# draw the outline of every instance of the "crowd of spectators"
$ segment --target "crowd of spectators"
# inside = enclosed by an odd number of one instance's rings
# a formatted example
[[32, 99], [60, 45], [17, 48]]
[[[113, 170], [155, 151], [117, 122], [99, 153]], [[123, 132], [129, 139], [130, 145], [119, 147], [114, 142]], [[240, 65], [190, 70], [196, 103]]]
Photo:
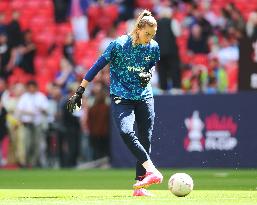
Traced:
[[187, 94], [204, 93], [208, 94], [223, 93], [232, 93], [237, 91], [237, 83], [239, 51], [239, 40], [244, 34], [253, 39], [257, 39], [257, 0], [251, 1], [246, 4], [239, 0], [232, 0], [228, 2], [217, 0], [108, 0], [69, 0], [65, 1], [53, 0], [1, 0], [0, 5], [0, 107], [0, 165], [14, 164], [23, 167], [48, 166], [75, 167], [79, 161], [88, 161], [109, 156], [109, 113], [108, 104], [109, 70], [108, 66], [100, 72], [86, 91], [82, 109], [72, 114], [65, 109], [65, 102], [75, 90], [86, 72], [113, 39], [118, 36], [129, 32], [140, 10], [146, 8], [153, 12], [158, 21], [159, 28], [156, 35], [156, 41], [160, 44], [161, 54], [161, 59], [156, 68], [152, 80], [154, 94]]

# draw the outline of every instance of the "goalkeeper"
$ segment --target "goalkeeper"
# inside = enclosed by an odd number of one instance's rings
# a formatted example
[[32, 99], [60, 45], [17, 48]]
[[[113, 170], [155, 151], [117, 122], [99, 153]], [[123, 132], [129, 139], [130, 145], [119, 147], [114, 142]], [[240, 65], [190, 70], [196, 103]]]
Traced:
[[[125, 143], [137, 159], [136, 170], [136, 182], [133, 186], [134, 190], [133, 196], [149, 196], [151, 195], [145, 188], [153, 184], [161, 183], [163, 179], [162, 175], [154, 166], [150, 158], [151, 144], [151, 140], [155, 114], [154, 111], [154, 100], [150, 80], [152, 76], [152, 68], [159, 59], [160, 55], [159, 46], [153, 39], [156, 33], [157, 28], [157, 24], [155, 19], [149, 11], [145, 10], [139, 16], [132, 32], [127, 35], [120, 36], [110, 44], [97, 61], [90, 69], [84, 78], [76, 92], [67, 102], [67, 109], [72, 113], [76, 108], [76, 106], [80, 107], [82, 96], [88, 84], [96, 75], [96, 74], [110, 62], [110, 84], [111, 106], [111, 110], [119, 132]], [[135, 135], [134, 124], [136, 121], [138, 129], [138, 136]]]

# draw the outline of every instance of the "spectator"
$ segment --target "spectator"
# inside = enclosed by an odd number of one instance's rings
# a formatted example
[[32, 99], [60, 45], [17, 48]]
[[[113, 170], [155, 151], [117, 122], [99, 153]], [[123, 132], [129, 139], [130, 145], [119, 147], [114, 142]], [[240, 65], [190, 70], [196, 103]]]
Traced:
[[74, 38], [72, 34], [73, 33], [68, 33], [66, 36], [63, 48], [63, 55], [69, 62], [72, 66], [75, 66], [74, 57]]
[[239, 49], [237, 44], [233, 44], [235, 43], [232, 41], [229, 40], [231, 39], [224, 38], [222, 42], [221, 43], [221, 47], [217, 54], [218, 59], [221, 64], [221, 65], [225, 65], [231, 63], [231, 62], [235, 62], [239, 60]]
[[93, 106], [89, 108], [88, 113], [88, 120], [87, 122], [89, 130], [90, 142], [91, 145], [93, 150], [93, 158], [94, 160], [107, 156], [109, 156], [109, 107], [106, 103], [106, 92], [101, 84], [96, 84], [95, 87], [95, 98]]
[[4, 13], [0, 13], [0, 34], [5, 34], [6, 32], [6, 26], [4, 21], [5, 19], [5, 14]]
[[71, 65], [67, 59], [63, 58], [60, 63], [60, 71], [58, 72], [56, 77], [54, 81], [57, 85], [61, 87], [62, 91], [62, 94], [65, 95], [68, 93], [68, 87], [67, 89], [68, 84], [75, 82], [76, 78], [75, 74], [74, 74], [72, 65]]
[[47, 123], [48, 107], [48, 101], [45, 95], [38, 91], [38, 84], [34, 81], [29, 81], [27, 84], [27, 89], [25, 93], [21, 96], [17, 106], [17, 115], [23, 126], [23, 130], [22, 135], [26, 148], [26, 166], [30, 166], [34, 167], [37, 166], [42, 165], [40, 160], [42, 156], [40, 156], [41, 152], [42, 145], [45, 144], [44, 134], [45, 124]]
[[62, 98], [61, 89], [58, 85], [54, 83], [50, 83], [47, 87], [48, 101], [48, 106], [49, 104], [48, 111], [48, 117], [49, 127], [46, 134], [47, 147], [46, 150], [47, 156], [48, 162], [47, 160], [47, 165], [53, 167], [59, 167], [58, 152], [58, 136], [59, 130], [63, 128], [61, 126], [60, 128], [60, 123], [59, 119], [60, 117], [58, 111], [60, 103]]
[[92, 148], [89, 141], [89, 135], [88, 120], [88, 110], [89, 105], [88, 100], [86, 97], [83, 97], [83, 102], [81, 112], [82, 112], [81, 115], [80, 122], [82, 134], [81, 139], [81, 145], [80, 150], [81, 148], [81, 154], [80, 154], [83, 160], [84, 159], [86, 161], [92, 161], [93, 157]]
[[30, 30], [26, 30], [24, 33], [24, 44], [21, 50], [22, 59], [20, 65], [21, 68], [27, 73], [31, 74], [35, 74], [34, 62], [34, 58], [36, 53], [36, 47], [32, 40], [32, 33]]
[[217, 27], [216, 27], [219, 32], [224, 35], [226, 33], [226, 29], [231, 23], [230, 24], [231, 20], [231, 17], [227, 10], [224, 8], [222, 8], [219, 17], [218, 15], [217, 23]]
[[71, 3], [71, 0], [66, 0], [62, 1], [58, 0], [53, 0], [54, 8], [55, 22], [58, 23], [63, 23], [67, 21], [68, 11], [69, 7]]
[[6, 84], [6, 80], [5, 79], [0, 77], [0, 95], [1, 97], [4, 92], [7, 86]]
[[207, 41], [207, 36], [203, 34], [203, 32], [201, 26], [197, 24], [194, 24], [192, 27], [191, 33], [189, 38], [188, 40], [187, 47], [189, 51], [189, 53], [194, 54], [208, 54], [209, 51]]
[[71, 20], [74, 36], [75, 39], [79, 41], [80, 40], [85, 41], [89, 39], [88, 28], [88, 20], [86, 15], [84, 15], [79, 0], [71, 0]]
[[22, 127], [15, 113], [17, 109], [17, 105], [19, 101], [21, 95], [24, 93], [25, 89], [24, 85], [20, 83], [10, 85], [9, 89], [5, 90], [2, 97], [2, 102], [8, 113], [7, 121], [8, 121], [9, 140], [8, 155], [8, 164], [17, 164], [21, 166], [25, 165], [25, 147], [24, 142], [21, 135]]
[[23, 40], [22, 37], [23, 36], [22, 33], [19, 22], [19, 19], [20, 15], [18, 11], [14, 11], [12, 14], [12, 19], [10, 23], [7, 26], [8, 44], [10, 48], [16, 48], [22, 45]]
[[136, 0], [119, 0], [120, 4], [119, 2], [119, 21], [126, 21], [133, 18], [134, 17], [135, 1]]
[[6, 137], [7, 137], [8, 132], [7, 131], [7, 112], [2, 103], [1, 97], [0, 99], [0, 166], [4, 165], [6, 164], [6, 160], [4, 156], [3, 157], [2, 148], [2, 140]]
[[228, 91], [228, 78], [227, 73], [224, 67], [225, 66], [221, 66], [219, 61], [216, 57], [212, 57], [214, 58], [210, 59], [209, 66], [209, 75], [215, 77], [216, 81], [217, 92], [223, 93]]
[[257, 39], [257, 11], [253, 11], [255, 12], [251, 12], [248, 19], [246, 26], [246, 33], [249, 38], [253, 39]]
[[12, 50], [11, 50], [9, 45], [7, 43], [7, 35], [3, 33], [0, 33], [0, 77], [7, 79], [11, 73], [11, 70], [13, 66]]
[[219, 26], [219, 17], [211, 8], [212, 5], [210, 4], [213, 2], [209, 1], [202, 1], [201, 4], [202, 4], [203, 12], [203, 19], [207, 19], [205, 20], [210, 23], [210, 24], [214, 29], [217, 26]]
[[240, 31], [244, 31], [245, 27], [245, 23], [243, 18], [239, 10], [237, 9], [236, 9], [231, 12], [232, 26], [233, 27], [237, 30]]
[[158, 27], [156, 35], [156, 41], [158, 42], [160, 49], [160, 60], [158, 64], [158, 70], [160, 85], [161, 90], [168, 90], [168, 80], [171, 76], [172, 84], [172, 88], [177, 89], [181, 89], [180, 63], [180, 59], [178, 53], [178, 47], [176, 42], [176, 38], [179, 33], [176, 28], [180, 26], [175, 19], [171, 19], [171, 11], [169, 7], [165, 7], [160, 10], [158, 22], [157, 23]]
[[208, 81], [208, 85], [206, 90], [205, 91], [206, 94], [216, 94], [217, 92], [217, 83], [216, 79], [214, 75], [210, 75]]
[[58, 116], [58, 104], [59, 104], [62, 97], [61, 88], [60, 86], [54, 83], [50, 83], [47, 88], [48, 98], [48, 103], [49, 107], [48, 108], [49, 118], [49, 122], [51, 123], [55, 123], [55, 121]]
[[60, 102], [59, 109], [59, 119], [60, 127], [58, 135], [59, 155], [60, 163], [61, 167], [75, 167], [77, 164], [80, 151], [80, 137], [81, 133], [80, 120], [81, 112], [76, 112], [72, 114], [68, 111], [66, 107], [67, 99], [73, 94], [77, 87], [77, 83], [71, 83], [68, 87], [68, 96], [64, 97], [64, 99]]
[[211, 24], [206, 20], [202, 11], [196, 7], [193, 11], [193, 19], [194, 19], [192, 24], [191, 27], [191, 29], [193, 25], [198, 24], [201, 28], [203, 35], [207, 37], [208, 38], [213, 32], [213, 30]]

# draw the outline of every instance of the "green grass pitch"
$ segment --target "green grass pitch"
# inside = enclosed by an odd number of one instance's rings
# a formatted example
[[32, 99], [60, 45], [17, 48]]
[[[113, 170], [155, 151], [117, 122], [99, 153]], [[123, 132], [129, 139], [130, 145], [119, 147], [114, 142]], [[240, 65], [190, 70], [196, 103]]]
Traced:
[[[18, 170], [12, 171], [0, 170], [0, 205], [17, 205], [21, 204], [32, 205], [54, 205], [58, 204], [63, 205], [119, 205], [210, 205], [257, 205], [257, 169], [245, 170], [217, 169], [182, 169], [162, 170], [164, 177], [164, 183], [157, 185], [153, 185], [150, 189], [155, 196], [151, 197], [132, 197], [132, 185], [134, 182], [134, 170], [129, 169], [109, 169], [105, 170], [97, 169], [91, 170]], [[167, 188], [167, 182], [170, 176], [177, 172], [185, 172], [191, 175], [194, 181], [195, 186], [193, 191], [187, 197], [176, 197], [171, 194]]]

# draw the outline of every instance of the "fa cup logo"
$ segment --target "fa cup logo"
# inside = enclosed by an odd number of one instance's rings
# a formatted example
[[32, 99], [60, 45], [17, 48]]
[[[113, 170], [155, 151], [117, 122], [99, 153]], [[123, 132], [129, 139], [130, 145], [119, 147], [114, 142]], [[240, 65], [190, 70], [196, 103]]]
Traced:
[[194, 111], [192, 117], [190, 118], [185, 119], [185, 124], [188, 130], [188, 135], [184, 143], [186, 150], [190, 152], [193, 151], [203, 151], [204, 147], [202, 141], [203, 140], [204, 140], [203, 136], [202, 131], [204, 127], [204, 123], [202, 121], [199, 116], [199, 112], [198, 111]]

